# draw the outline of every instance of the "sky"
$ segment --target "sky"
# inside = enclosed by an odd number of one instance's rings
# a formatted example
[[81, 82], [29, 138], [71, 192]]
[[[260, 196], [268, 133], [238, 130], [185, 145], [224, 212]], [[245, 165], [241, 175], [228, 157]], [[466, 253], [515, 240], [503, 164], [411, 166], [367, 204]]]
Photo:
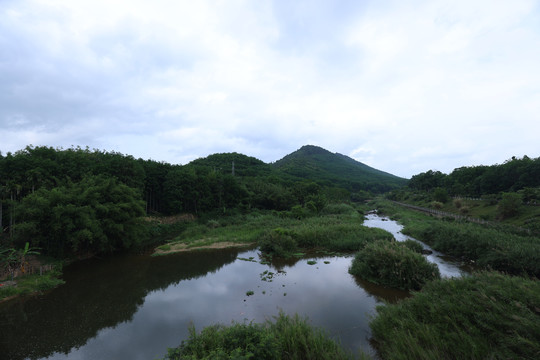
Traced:
[[490, 165], [526, 155], [532, 158], [540, 157], [540, 2], [536, 0], [417, 0], [410, 1], [314, 0], [199, 0], [195, 1], [161, 0], [0, 0], [0, 151], [4, 154], [24, 149], [28, 145], [61, 148], [79, 147], [118, 152], [140, 158], [182, 164], [214, 153], [239, 152], [271, 163], [309, 143], [347, 156], [381, 170], [406, 178], [434, 169], [446, 173], [463, 166]]

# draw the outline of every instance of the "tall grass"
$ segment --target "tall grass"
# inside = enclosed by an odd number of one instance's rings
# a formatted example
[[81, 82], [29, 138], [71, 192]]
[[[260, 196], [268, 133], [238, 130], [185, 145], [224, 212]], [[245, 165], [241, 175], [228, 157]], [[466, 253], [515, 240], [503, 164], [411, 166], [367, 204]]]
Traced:
[[473, 276], [441, 280], [428, 283], [423, 289], [412, 297], [396, 304], [377, 307], [378, 315], [370, 323], [373, 337], [382, 359], [538, 359], [540, 352], [540, 282], [519, 277], [513, 277], [494, 272], [484, 272]]
[[[357, 251], [364, 247], [367, 243], [380, 239], [389, 241], [393, 238], [391, 234], [383, 230], [374, 228], [369, 228], [361, 226], [361, 217], [356, 213], [355, 215], [331, 215], [308, 218], [301, 222], [291, 223], [285, 228], [273, 229], [268, 230], [260, 239], [258, 243], [262, 251], [277, 256], [289, 256], [300, 250], [312, 249], [342, 252], [352, 252]], [[287, 251], [282, 251], [285, 247]]]
[[170, 360], [181, 359], [202, 360], [209, 359], [253, 359], [270, 360], [287, 359], [296, 360], [309, 359], [313, 360], [320, 359], [336, 360], [353, 358], [352, 354], [346, 352], [339, 344], [334, 341], [321, 329], [311, 327], [306, 320], [301, 318], [297, 315], [290, 317], [281, 313], [272, 321], [268, 321], [262, 324], [248, 323], [235, 323], [231, 326], [215, 325], [204, 328], [201, 332], [197, 333], [194, 327], [190, 327], [190, 337], [177, 348], [169, 349], [166, 359]]
[[374, 204], [381, 212], [388, 214], [394, 219], [398, 220], [406, 226], [402, 232], [428, 244], [436, 250], [452, 256], [459, 257], [472, 261], [482, 268], [487, 269], [492, 269], [518, 275], [524, 274], [540, 278], [540, 238], [536, 236], [526, 236], [516, 234], [514, 229], [507, 227], [492, 228], [473, 223], [456, 221], [449, 219], [439, 219], [403, 208], [386, 201], [380, 201]]
[[430, 263], [420, 254], [412, 250], [404, 244], [393, 241], [376, 241], [368, 244], [358, 252], [348, 272], [371, 282], [404, 290], [419, 290], [429, 281], [441, 278], [437, 265]]
[[403, 232], [425, 242], [437, 250], [446, 254], [474, 261], [479, 267], [497, 270], [517, 275], [524, 274], [540, 278], [540, 239], [528, 236], [521, 236], [502, 232], [498, 230], [486, 228], [476, 224], [435, 220], [408, 223]]
[[369, 228], [361, 226], [362, 216], [351, 206], [343, 204], [343, 206], [334, 206], [326, 210], [325, 215], [311, 217], [300, 220], [274, 212], [257, 213], [217, 218], [210, 221], [189, 224], [182, 234], [174, 239], [171, 244], [178, 243], [204, 245], [217, 242], [230, 242], [257, 243], [263, 252], [277, 256], [286, 257], [303, 250], [316, 249], [343, 252], [357, 251], [367, 243], [376, 239], [392, 239], [392, 235], [381, 229]]

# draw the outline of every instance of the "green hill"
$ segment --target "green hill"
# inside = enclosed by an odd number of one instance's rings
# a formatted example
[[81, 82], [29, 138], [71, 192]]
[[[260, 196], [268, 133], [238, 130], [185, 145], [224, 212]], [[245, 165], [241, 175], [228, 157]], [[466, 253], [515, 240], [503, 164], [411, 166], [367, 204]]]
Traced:
[[234, 152], [232, 153], [219, 153], [210, 155], [204, 158], [197, 159], [189, 163], [188, 166], [203, 167], [218, 171], [224, 174], [233, 174], [233, 167], [234, 169], [234, 175], [241, 177], [251, 177], [268, 176], [275, 172], [271, 165], [267, 164], [256, 158]]
[[377, 192], [384, 192], [399, 187], [404, 186], [408, 180], [373, 168], [344, 155], [331, 152], [320, 147], [311, 145], [307, 145], [288, 155], [273, 164], [274, 168], [285, 174], [311, 180], [323, 185], [343, 187], [351, 191], [367, 190]]

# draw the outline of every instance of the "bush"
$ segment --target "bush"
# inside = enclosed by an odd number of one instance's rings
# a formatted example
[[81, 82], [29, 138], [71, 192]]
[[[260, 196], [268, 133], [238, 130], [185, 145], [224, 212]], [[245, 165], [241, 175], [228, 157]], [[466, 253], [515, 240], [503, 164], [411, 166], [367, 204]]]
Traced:
[[389, 304], [377, 307], [378, 314], [370, 323], [375, 344], [383, 359], [536, 359], [540, 351], [540, 312], [538, 308], [538, 299], [540, 299], [540, 282], [523, 278], [506, 276], [496, 272], [487, 272], [468, 277], [448, 279], [431, 282], [413, 297], [393, 305]]
[[410, 239], [406, 239], [408, 240], [401, 242], [402, 245], [417, 253], [422, 253], [423, 247], [419, 242]]
[[438, 268], [435, 264], [430, 263], [421, 255], [409, 249], [408, 247], [397, 242], [376, 241], [366, 245], [363, 249], [358, 252], [349, 270], [350, 273], [360, 277], [371, 282], [405, 290], [417, 290], [421, 289], [423, 285], [429, 281], [440, 278], [440, 274]]
[[356, 210], [350, 205], [344, 203], [341, 203], [337, 204], [329, 204], [321, 210], [321, 215], [331, 215], [350, 214], [356, 212]]
[[295, 253], [298, 247], [296, 242], [291, 235], [291, 232], [281, 228], [276, 228], [276, 229], [266, 232], [261, 238], [258, 243], [260, 250], [264, 253], [279, 257], [286, 257], [290, 256]]
[[435, 209], [440, 209], [442, 208], [444, 204], [441, 202], [436, 201], [432, 201], [430, 204], [431, 207]]
[[319, 329], [312, 328], [305, 319], [301, 319], [298, 315], [290, 317], [281, 313], [274, 322], [268, 321], [262, 324], [256, 324], [252, 323], [246, 324], [235, 323], [231, 326], [215, 325], [204, 328], [201, 333], [197, 334], [194, 327], [190, 327], [190, 337], [177, 348], [169, 349], [166, 359], [172, 360], [179, 359], [203, 360], [226, 359], [259, 359], [263, 360], [284, 359], [353, 359], [352, 355], [347, 353], [334, 341], [330, 339], [326, 333]]

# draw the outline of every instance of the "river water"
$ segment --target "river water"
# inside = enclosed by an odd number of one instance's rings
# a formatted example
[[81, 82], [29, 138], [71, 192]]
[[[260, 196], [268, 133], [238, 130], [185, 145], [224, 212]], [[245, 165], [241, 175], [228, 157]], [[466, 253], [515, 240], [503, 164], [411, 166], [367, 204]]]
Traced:
[[439, 252], [434, 250], [430, 247], [422, 242], [412, 237], [402, 234], [403, 226], [397, 222], [392, 220], [385, 216], [380, 216], [374, 211], [369, 213], [364, 221], [363, 226], [372, 227], [383, 229], [393, 234], [396, 241], [404, 241], [410, 239], [419, 243], [423, 246], [424, 249], [431, 253], [425, 257], [430, 262], [435, 263], [438, 267], [442, 278], [459, 277], [468, 274], [469, 270], [461, 262], [451, 258]]
[[[19, 298], [0, 304], [0, 358], [13, 360], [26, 359], [133, 359], [153, 359], [165, 356], [167, 347], [177, 346], [188, 337], [188, 328], [191, 323], [199, 330], [210, 324], [249, 321], [261, 322], [283, 311], [285, 314], [307, 316], [311, 324], [323, 328], [346, 348], [374, 354], [369, 342], [369, 318], [375, 314], [375, 307], [387, 301], [393, 302], [406, 297], [408, 293], [378, 286], [358, 279], [347, 272], [353, 256], [315, 256], [278, 263], [263, 264], [256, 249], [241, 250], [225, 249], [176, 254], [162, 257], [138, 256], [126, 256], [78, 262], [63, 269], [65, 284], [42, 295]], [[387, 227], [395, 226], [394, 222], [370, 214], [364, 225], [375, 226], [374, 222], [379, 221]], [[460, 274], [454, 270], [441, 270], [445, 274]], [[316, 265], [309, 265], [307, 260], [316, 260]], [[247, 291], [254, 291], [249, 297]]]

